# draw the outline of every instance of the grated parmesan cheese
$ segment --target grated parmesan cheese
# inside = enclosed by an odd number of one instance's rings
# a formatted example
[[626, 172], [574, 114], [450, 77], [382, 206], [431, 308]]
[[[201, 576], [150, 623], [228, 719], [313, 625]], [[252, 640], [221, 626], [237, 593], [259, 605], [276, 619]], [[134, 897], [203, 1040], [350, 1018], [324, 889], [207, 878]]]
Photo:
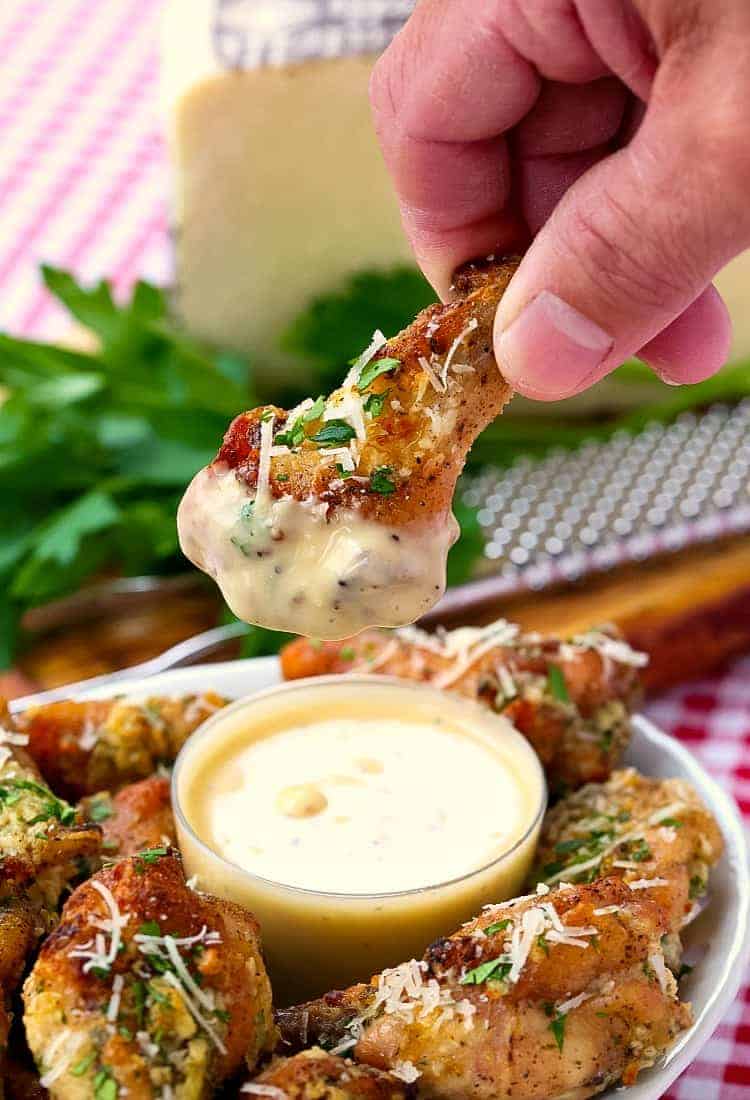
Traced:
[[644, 878], [628, 882], [627, 884], [631, 891], [634, 891], [656, 887], [667, 886], [668, 884], [668, 880], [661, 878], [646, 879]]
[[267, 1097], [271, 1100], [288, 1100], [287, 1093], [279, 1087], [267, 1084], [250, 1082], [242, 1085], [240, 1091], [245, 1093]]
[[163, 973], [163, 980], [173, 987], [180, 995], [189, 1011], [196, 1021], [206, 1032], [216, 1047], [222, 1054], [226, 1054], [227, 1050], [223, 1042], [209, 1022], [204, 1018], [184, 987], [177, 975], [170, 971]]
[[613, 914], [621, 911], [621, 906], [617, 905], [612, 905], [594, 909], [592, 914], [595, 916], [601, 916]]
[[656, 975], [663, 993], [668, 994], [672, 991], [672, 984], [674, 980], [668, 972], [662, 955], [657, 953], [649, 956], [648, 960]]
[[354, 362], [344, 385], [348, 383], [351, 377], [353, 381], [357, 380], [361, 371], [387, 343], [387, 339], [381, 330], [376, 330], [373, 335], [372, 341], [368, 346]]
[[45, 1061], [52, 1063], [51, 1068], [40, 1077], [40, 1085], [46, 1090], [65, 1073], [85, 1042], [87, 1036], [83, 1033], [75, 1032], [64, 1026], [51, 1040], [45, 1052]]
[[558, 1016], [565, 1015], [579, 1006], [592, 997], [592, 994], [584, 992], [574, 996], [563, 1002], [555, 1005], [555, 1010]]
[[419, 364], [427, 376], [428, 379], [437, 393], [441, 394], [445, 393], [447, 387], [443, 380], [438, 375], [429, 361], [423, 355], [418, 358]]
[[391, 1074], [409, 1084], [415, 1082], [421, 1075], [421, 1071], [418, 1070], [411, 1061], [405, 1060], [401, 1061], [396, 1061], [390, 1069]]
[[271, 450], [273, 446], [273, 430], [275, 419], [273, 415], [260, 422], [260, 446], [256, 492], [256, 505], [262, 509], [270, 500], [270, 478]]
[[28, 735], [11, 731], [4, 727], [0, 726], [0, 745], [9, 745], [23, 747], [28, 745], [29, 741]]
[[108, 1022], [115, 1023], [117, 1019], [119, 1012], [122, 991], [124, 983], [124, 977], [120, 973], [114, 976], [112, 987], [112, 992], [108, 1006], [106, 1016]]
[[[91, 926], [99, 930], [93, 940], [72, 949], [69, 953], [70, 957], [85, 959], [82, 972], [89, 973], [93, 968], [109, 970], [120, 950], [122, 929], [129, 923], [130, 914], [122, 914], [111, 890], [103, 883], [96, 879], [91, 879], [90, 884], [103, 898], [109, 910], [110, 916], [102, 920], [90, 920]], [[108, 946], [106, 942], [106, 933], [111, 937]]]
[[462, 331], [453, 342], [445, 359], [442, 370], [442, 380], [444, 388], [447, 388], [447, 381], [448, 375], [453, 359], [459, 348], [472, 332], [478, 328], [479, 323], [476, 317], [473, 317]]

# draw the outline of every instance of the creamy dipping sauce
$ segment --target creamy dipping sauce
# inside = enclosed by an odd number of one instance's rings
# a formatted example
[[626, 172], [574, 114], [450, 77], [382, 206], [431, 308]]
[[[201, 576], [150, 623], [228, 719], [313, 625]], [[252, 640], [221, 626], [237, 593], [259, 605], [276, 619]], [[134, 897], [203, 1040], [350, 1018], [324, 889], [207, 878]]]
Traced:
[[188, 802], [190, 820], [209, 846], [246, 870], [289, 885], [334, 892], [364, 894], [396, 892], [450, 880], [493, 860], [515, 842], [527, 826], [529, 800], [516, 762], [437, 715], [430, 722], [371, 718], [319, 718], [310, 716], [270, 737], [240, 745], [230, 744], [208, 761], [201, 775], [199, 798]]
[[543, 772], [531, 747], [505, 720], [470, 701], [445, 695], [428, 687], [381, 678], [327, 677], [285, 685], [216, 714], [182, 750], [175, 773], [173, 801], [177, 809], [178, 832], [188, 874], [197, 874], [200, 887], [241, 902], [259, 917], [274, 987], [284, 1003], [369, 977], [374, 971], [420, 953], [436, 936], [449, 933], [483, 906], [517, 894], [532, 860], [545, 799]]
[[266, 627], [326, 639], [344, 638], [372, 626], [401, 626], [415, 621], [434, 605], [444, 592], [447, 554], [459, 531], [452, 514], [445, 523], [391, 527], [362, 517], [356, 510], [338, 511], [329, 518], [326, 503], [285, 498], [258, 502], [231, 469], [209, 467], [196, 474], [177, 511], [180, 544], [187, 558], [215, 579], [232, 611], [242, 620]]

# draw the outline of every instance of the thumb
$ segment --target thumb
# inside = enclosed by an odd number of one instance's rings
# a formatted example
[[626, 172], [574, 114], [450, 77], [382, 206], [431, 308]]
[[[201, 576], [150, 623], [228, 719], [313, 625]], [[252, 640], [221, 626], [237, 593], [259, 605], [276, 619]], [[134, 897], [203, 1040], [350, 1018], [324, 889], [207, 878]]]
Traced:
[[748, 243], [749, 222], [745, 192], [748, 175], [747, 122], [731, 127], [724, 116], [720, 130], [705, 122], [702, 136], [694, 113], [650, 108], [630, 145], [597, 164], [571, 186], [531, 246], [499, 307], [495, 329], [495, 350], [500, 369], [513, 387], [532, 398], [551, 400], [574, 395], [600, 379], [627, 358], [640, 352], [667, 382], [695, 382], [717, 371], [728, 354], [731, 331], [726, 308], [709, 284], [715, 273]]

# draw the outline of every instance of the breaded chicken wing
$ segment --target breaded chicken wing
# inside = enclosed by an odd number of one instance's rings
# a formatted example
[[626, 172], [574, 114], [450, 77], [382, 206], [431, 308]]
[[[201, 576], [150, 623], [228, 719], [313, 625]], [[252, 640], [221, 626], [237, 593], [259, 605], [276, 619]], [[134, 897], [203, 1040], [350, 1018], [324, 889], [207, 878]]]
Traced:
[[17, 743], [18, 736], [3, 728], [2, 737], [17, 739], [10, 743], [0, 744], [0, 899], [28, 901], [36, 915], [39, 933], [46, 930], [54, 916], [61, 895], [71, 882], [89, 872], [99, 854], [102, 834], [96, 824], [84, 823], [74, 808], [54, 794], [42, 779], [35, 765], [22, 746]]
[[678, 933], [696, 913], [699, 899], [705, 894], [711, 867], [720, 859], [724, 844], [718, 824], [690, 784], [683, 780], [644, 777], [631, 768], [615, 772], [605, 784], [589, 784], [560, 802], [545, 816], [532, 883], [543, 881], [551, 885], [560, 881], [585, 882], [605, 875], [619, 877], [632, 886], [637, 886], [665, 911], [669, 933]]
[[24, 987], [24, 1024], [29, 1045], [52, 1098], [79, 1098], [127, 1095], [132, 1100], [169, 1096], [177, 1100], [198, 1100], [244, 1065], [252, 1070], [262, 1052], [271, 1050], [277, 1040], [271, 1012], [271, 990], [260, 953], [257, 924], [249, 913], [233, 904], [194, 892], [186, 885], [180, 859], [175, 852], [159, 849], [117, 862], [78, 888], [66, 903], [59, 926], [46, 941]]
[[395, 1076], [365, 1065], [358, 1065], [314, 1047], [289, 1058], [277, 1058], [259, 1075], [239, 1088], [238, 1097], [247, 1098], [253, 1096], [267, 1097], [271, 1100], [322, 1100], [404, 1100], [416, 1094], [414, 1088]]
[[16, 728], [28, 736], [28, 749], [48, 783], [62, 795], [73, 800], [105, 790], [114, 791], [126, 784], [149, 776], [162, 764], [171, 764], [186, 738], [214, 712], [226, 704], [225, 699], [211, 692], [178, 698], [153, 697], [140, 704], [119, 699], [79, 701], [68, 700], [29, 708], [15, 718]]
[[[566, 886], [489, 908], [449, 938], [432, 944], [423, 958], [383, 972], [368, 986], [355, 987], [349, 998], [339, 1050], [352, 1049], [356, 1060], [416, 1078], [420, 1092], [440, 1100], [504, 1100], [571, 1100], [593, 1096], [618, 1080], [630, 1085], [642, 1069], [653, 1064], [691, 1020], [689, 1008], [679, 1002], [675, 980], [665, 963], [661, 940], [667, 929], [664, 914], [656, 902], [634, 891], [618, 879], [610, 878], [585, 886]], [[308, 1037], [317, 1041], [317, 1005], [313, 1004], [278, 1014], [283, 1036], [292, 1042], [298, 1037], [292, 1025], [306, 1015]], [[360, 1001], [360, 1014], [352, 1020], [350, 1010], [355, 997]], [[330, 1036], [330, 1005], [324, 1015]]]
[[124, 787], [115, 795], [103, 792], [83, 800], [80, 808], [86, 818], [98, 824], [102, 831], [102, 852], [105, 860], [113, 860], [133, 855], [145, 849], [177, 845], [176, 831], [170, 796], [170, 782], [166, 777], [156, 775]]
[[606, 778], [619, 759], [630, 735], [630, 713], [642, 695], [638, 670], [647, 659], [631, 649], [609, 628], [564, 640], [536, 635], [523, 635], [515, 625], [501, 620], [482, 629], [466, 628], [431, 635], [411, 627], [395, 632], [369, 631], [344, 642], [316, 642], [301, 638], [287, 645], [281, 652], [282, 671], [286, 679], [342, 672], [377, 673], [423, 682], [478, 700], [509, 719], [525, 735], [539, 755], [553, 791], [575, 789], [583, 783]]
[[317, 637], [342, 638], [373, 625], [395, 626], [415, 621], [437, 601], [445, 587], [445, 558], [459, 531], [450, 511], [455, 485], [473, 441], [509, 400], [512, 391], [500, 375], [492, 350], [492, 328], [497, 305], [519, 261], [510, 259], [466, 266], [456, 278], [456, 300], [426, 309], [408, 328], [389, 342], [378, 333], [370, 348], [355, 362], [342, 386], [326, 399], [308, 400], [289, 412], [270, 405], [241, 415], [231, 424], [215, 462], [197, 475], [183, 499], [178, 516], [181, 545], [186, 556], [216, 580], [230, 606], [239, 617], [266, 626]]

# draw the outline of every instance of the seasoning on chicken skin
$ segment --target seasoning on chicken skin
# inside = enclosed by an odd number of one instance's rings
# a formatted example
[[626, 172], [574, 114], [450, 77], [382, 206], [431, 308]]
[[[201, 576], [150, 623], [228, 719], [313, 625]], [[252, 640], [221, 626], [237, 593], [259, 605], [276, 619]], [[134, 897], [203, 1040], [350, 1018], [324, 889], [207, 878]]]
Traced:
[[445, 588], [445, 557], [459, 531], [450, 509], [457, 480], [474, 439], [497, 416], [512, 395], [492, 353], [492, 330], [498, 302], [518, 265], [518, 258], [469, 265], [456, 275], [456, 300], [427, 308], [401, 334], [388, 341], [378, 332], [370, 348], [356, 361], [341, 387], [327, 398], [309, 399], [290, 412], [269, 405], [238, 416], [230, 427], [215, 461], [195, 477], [180, 506], [178, 524], [183, 553], [218, 582], [228, 603], [239, 617], [262, 625], [318, 637], [341, 638], [373, 625], [396, 626], [415, 621], [435, 603]]
[[170, 782], [166, 777], [155, 775], [136, 783], [127, 785], [114, 795], [104, 792], [83, 800], [80, 807], [85, 817], [99, 825], [102, 831], [102, 853], [105, 860], [119, 859], [136, 854], [145, 849], [177, 845], [176, 830], [170, 796]]
[[[357, 1061], [410, 1074], [424, 1093], [439, 1100], [463, 1100], [467, 1095], [482, 1100], [548, 1100], [591, 1097], [617, 1081], [632, 1085], [641, 1070], [653, 1064], [690, 1022], [689, 1007], [678, 1002], [676, 982], [665, 964], [661, 941], [667, 927], [660, 907], [616, 879], [603, 879], [593, 884], [567, 887], [490, 907], [451, 937], [431, 945], [421, 962], [410, 962], [382, 973], [367, 987], [356, 987], [362, 1009], [337, 1049], [352, 1051]], [[309, 1036], [315, 1041], [316, 1005], [306, 1005]]]
[[115, 863], [78, 888], [64, 906], [60, 924], [44, 944], [24, 988], [24, 1024], [29, 1045], [52, 1098], [80, 1098], [100, 1094], [102, 1083], [111, 1080], [111, 1096], [127, 1094], [131, 1100], [146, 1100], [167, 1094], [179, 1100], [202, 1097], [246, 1064], [251, 1070], [263, 1052], [272, 1050], [276, 1040], [271, 1009], [271, 990], [260, 953], [257, 922], [241, 907], [191, 890], [186, 884], [180, 859], [174, 852], [157, 849]]
[[96, 825], [82, 822], [76, 810], [54, 794], [42, 779], [35, 765], [20, 742], [23, 736], [2, 727], [0, 748], [0, 899], [25, 898], [35, 913], [38, 933], [45, 931], [54, 918], [61, 895], [71, 882], [90, 871], [100, 852], [101, 832]]
[[288, 1058], [277, 1058], [258, 1076], [240, 1087], [237, 1097], [261, 1096], [289, 1100], [404, 1100], [415, 1095], [415, 1089], [396, 1076], [365, 1065], [358, 1065], [318, 1048], [311, 1048]]
[[543, 881], [551, 885], [559, 881], [584, 882], [604, 876], [618, 876], [628, 883], [651, 883], [644, 891], [664, 910], [670, 934], [678, 933], [698, 911], [698, 901], [706, 892], [710, 869], [720, 858], [724, 844], [718, 824], [689, 783], [680, 779], [647, 778], [631, 768], [616, 771], [606, 783], [588, 785], [561, 801], [545, 816], [537, 856], [537, 866], [529, 881]]
[[396, 632], [370, 631], [344, 642], [321, 643], [299, 638], [281, 652], [282, 671], [286, 679], [340, 672], [377, 673], [423, 682], [478, 700], [509, 719], [526, 736], [538, 754], [554, 791], [573, 789], [588, 781], [605, 779], [619, 759], [630, 735], [629, 714], [640, 698], [639, 669], [647, 659], [629, 648], [610, 627], [565, 640], [522, 634], [516, 625], [501, 620], [481, 629], [467, 628], [431, 635], [411, 627]]
[[73, 800], [105, 790], [115, 791], [125, 784], [145, 778], [154, 773], [160, 764], [171, 764], [188, 736], [212, 714], [226, 704], [225, 699], [211, 692], [178, 698], [155, 697], [140, 703], [117, 699], [78, 701], [68, 700], [29, 708], [15, 718], [15, 727], [28, 736], [28, 749], [48, 783], [62, 795]]

